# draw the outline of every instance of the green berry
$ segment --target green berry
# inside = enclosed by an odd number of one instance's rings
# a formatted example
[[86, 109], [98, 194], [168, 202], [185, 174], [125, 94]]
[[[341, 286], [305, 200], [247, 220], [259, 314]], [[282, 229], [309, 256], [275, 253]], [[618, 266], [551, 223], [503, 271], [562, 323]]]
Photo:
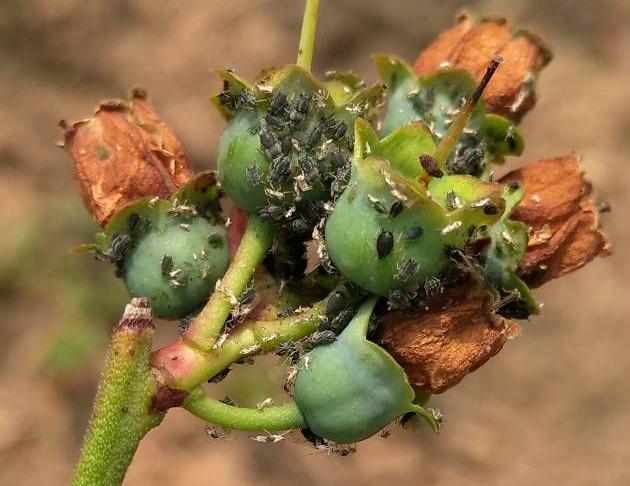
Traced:
[[[407, 289], [418, 286], [447, 269], [451, 263], [448, 252], [449, 248], [463, 248], [479, 226], [492, 224], [500, 218], [504, 205], [499, 186], [481, 181], [471, 176], [459, 175], [431, 177], [425, 173], [419, 161], [421, 155], [434, 152], [435, 148], [431, 135], [423, 125], [417, 124], [401, 128], [379, 141], [368, 124], [357, 122], [357, 146], [350, 182], [338, 200], [326, 224], [325, 237], [329, 255], [333, 263], [346, 278], [368, 291], [384, 296], [397, 289]], [[391, 211], [380, 211], [379, 207], [390, 208], [401, 204], [392, 217]]]
[[427, 419], [433, 428], [437, 429], [438, 424], [430, 412], [412, 403], [415, 395], [403, 370], [387, 352], [374, 343], [367, 340], [366, 335], [370, 318], [376, 299], [371, 299], [362, 305], [356, 315], [337, 339], [330, 343], [318, 346], [302, 358], [294, 388], [294, 398], [312, 432], [326, 439], [341, 443], [352, 443], [368, 438], [400, 416], [410, 411], [421, 414]]
[[152, 222], [151, 228], [136, 241], [133, 248], [123, 260], [123, 278], [131, 295], [150, 299], [153, 312], [156, 316], [166, 318], [180, 318], [200, 308], [211, 293], [217, 280], [222, 276], [228, 266], [228, 244], [226, 232], [223, 227], [211, 223], [202, 217], [198, 216], [184, 221], [178, 217], [164, 217]]

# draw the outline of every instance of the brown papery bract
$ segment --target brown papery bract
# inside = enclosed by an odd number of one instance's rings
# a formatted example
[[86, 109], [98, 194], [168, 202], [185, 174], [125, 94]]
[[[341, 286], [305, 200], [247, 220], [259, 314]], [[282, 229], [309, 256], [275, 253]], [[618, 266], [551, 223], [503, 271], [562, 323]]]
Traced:
[[525, 196], [514, 212], [511, 218], [527, 224], [530, 230], [527, 251], [520, 265], [522, 276], [531, 286], [536, 287], [548, 281], [580, 268], [599, 255], [606, 255], [610, 253], [610, 245], [599, 227], [599, 215], [593, 198], [591, 186], [583, 177], [578, 160], [575, 156], [566, 156], [536, 161], [509, 173], [500, 180], [504, 183], [516, 182], [522, 185], [525, 190]]
[[377, 340], [395, 359], [404, 368], [410, 382], [416, 390], [433, 393], [440, 393], [460, 382], [467, 374], [477, 369], [500, 351], [507, 339], [518, 334], [519, 325], [490, 312], [491, 304], [490, 295], [476, 290], [472, 287], [465, 286], [451, 289], [428, 304], [428, 309], [418, 312], [397, 311], [388, 313], [383, 317]]
[[[466, 285], [450, 289], [443, 295], [430, 301], [427, 309], [415, 312], [393, 312], [385, 315], [377, 340], [404, 368], [412, 385], [418, 390], [433, 393], [440, 393], [457, 384], [469, 373], [477, 369], [500, 351], [507, 338], [517, 335], [518, 325], [493, 313], [491, 293]], [[530, 232], [527, 250], [520, 267], [521, 276], [532, 286], [539, 286], [547, 281], [578, 269], [596, 257], [610, 253], [610, 246], [598, 225], [598, 214], [591, 193], [591, 186], [584, 179], [576, 156], [567, 156], [537, 161], [511, 172], [501, 179], [500, 183], [519, 183], [525, 190], [525, 197], [510, 218], [528, 224]]]
[[76, 177], [84, 204], [97, 224], [104, 226], [115, 213], [126, 205], [138, 199], [149, 196], [166, 198], [192, 177], [192, 172], [182, 146], [168, 126], [159, 118], [141, 90], [133, 90], [129, 103], [118, 101], [106, 101], [98, 104], [92, 117], [75, 123], [69, 126], [62, 122], [65, 133], [63, 145], [74, 161]]
[[503, 18], [484, 19], [478, 22], [469, 14], [465, 13], [458, 16], [456, 25], [440, 34], [436, 40], [420, 54], [414, 65], [414, 71], [421, 76], [433, 74], [445, 66], [464, 69], [479, 81], [483, 75], [489, 63], [497, 54], [503, 58], [503, 62], [484, 92], [484, 100], [489, 111], [518, 120], [535, 104], [534, 82], [539, 73], [551, 59], [550, 51], [539, 38], [525, 31], [513, 32], [508, 21]]

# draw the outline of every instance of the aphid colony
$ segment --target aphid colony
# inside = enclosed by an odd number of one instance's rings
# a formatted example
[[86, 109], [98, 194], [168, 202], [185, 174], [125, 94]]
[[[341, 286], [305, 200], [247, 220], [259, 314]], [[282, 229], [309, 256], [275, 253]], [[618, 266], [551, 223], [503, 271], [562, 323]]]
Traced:
[[243, 90], [237, 95], [230, 94], [230, 85], [226, 80], [223, 91], [217, 98], [225, 109], [233, 111], [249, 110], [257, 114], [248, 124], [248, 133], [257, 135], [260, 151], [270, 160], [267, 170], [261, 169], [260, 165], [252, 164], [245, 167], [246, 180], [249, 185], [263, 188], [265, 202], [254, 209], [261, 218], [280, 224], [298, 234], [310, 235], [311, 230], [327, 213], [327, 200], [332, 201], [346, 185], [350, 174], [349, 148], [353, 142], [346, 122], [338, 117], [319, 100], [324, 95], [300, 92], [291, 96], [283, 91], [274, 92], [266, 108], [263, 103], [256, 103], [256, 98], [249, 90]]

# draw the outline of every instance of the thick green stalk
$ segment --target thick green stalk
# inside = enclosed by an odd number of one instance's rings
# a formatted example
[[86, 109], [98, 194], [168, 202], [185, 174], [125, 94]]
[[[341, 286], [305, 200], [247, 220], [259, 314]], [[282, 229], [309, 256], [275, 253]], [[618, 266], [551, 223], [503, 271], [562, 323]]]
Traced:
[[297, 405], [293, 402], [277, 406], [268, 407], [260, 410], [256, 409], [231, 406], [207, 396], [203, 389], [199, 387], [192, 391], [185, 401], [183, 407], [194, 415], [210, 423], [232, 429], [252, 431], [279, 431], [306, 427], [306, 423]]
[[255, 216], [249, 215], [247, 226], [242, 238], [238, 249], [224, 277], [217, 283], [217, 287], [204, 308], [191, 325], [184, 336], [184, 341], [192, 346], [205, 352], [210, 352], [214, 344], [221, 333], [226, 320], [250, 281], [256, 268], [262, 260], [271, 244], [275, 230], [270, 224]]
[[319, 0], [307, 0], [304, 13], [297, 60], [296, 64], [301, 67], [310, 71], [313, 57], [315, 37], [318, 17], [318, 12]]
[[106, 363], [97, 394], [92, 415], [72, 484], [76, 486], [112, 486], [121, 484], [126, 471], [141, 440], [149, 430], [161, 422], [163, 415], [150, 412], [151, 401], [156, 391], [156, 383], [151, 373], [149, 362], [152, 339], [154, 332], [150, 309], [145, 299], [133, 299], [127, 307], [120, 322], [114, 330]]

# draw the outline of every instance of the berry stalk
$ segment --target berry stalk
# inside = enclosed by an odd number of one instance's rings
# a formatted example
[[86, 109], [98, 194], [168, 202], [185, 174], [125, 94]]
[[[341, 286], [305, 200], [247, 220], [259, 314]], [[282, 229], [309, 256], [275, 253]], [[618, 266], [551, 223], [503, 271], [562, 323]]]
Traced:
[[262, 409], [236, 407], [211, 398], [205, 393], [201, 387], [197, 387], [190, 394], [184, 402], [183, 407], [192, 414], [207, 422], [231, 429], [251, 431], [279, 431], [306, 427], [306, 423], [302, 414], [294, 402]]
[[297, 60], [296, 64], [301, 67], [309, 71], [311, 68], [314, 46], [318, 15], [319, 0], [307, 0], [305, 7]]
[[250, 216], [238, 249], [223, 279], [218, 281], [214, 292], [204, 308], [188, 329], [184, 336], [184, 342], [204, 353], [210, 352], [221, 332], [226, 320], [250, 281], [256, 268], [260, 263], [271, 244], [275, 232], [272, 226], [268, 223], [255, 216]]

